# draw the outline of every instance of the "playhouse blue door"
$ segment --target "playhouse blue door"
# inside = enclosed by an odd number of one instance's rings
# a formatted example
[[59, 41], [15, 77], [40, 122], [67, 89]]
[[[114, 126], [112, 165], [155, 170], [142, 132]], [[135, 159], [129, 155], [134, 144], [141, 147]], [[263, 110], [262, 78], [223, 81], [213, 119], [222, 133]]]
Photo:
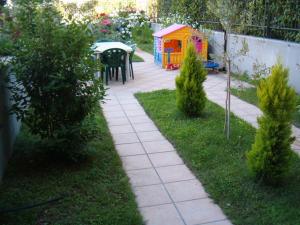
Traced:
[[162, 54], [159, 52], [155, 52], [154, 56], [155, 58], [155, 62], [156, 64], [161, 66], [162, 64]]

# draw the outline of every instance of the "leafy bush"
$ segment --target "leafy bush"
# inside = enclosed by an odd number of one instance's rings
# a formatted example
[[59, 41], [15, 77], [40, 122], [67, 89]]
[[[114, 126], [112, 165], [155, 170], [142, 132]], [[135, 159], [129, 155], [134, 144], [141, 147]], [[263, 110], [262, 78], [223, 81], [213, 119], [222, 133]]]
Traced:
[[4, 56], [11, 55], [11, 50], [13, 46], [13, 42], [10, 36], [9, 26], [10, 22], [9, 11], [4, 7], [0, 5], [0, 56]]
[[189, 25], [194, 28], [196, 29], [201, 27], [201, 24], [198, 22], [194, 20], [189, 16], [184, 15], [177, 13], [170, 13], [167, 15], [161, 16], [159, 19], [159, 21], [162, 25], [163, 27], [167, 27], [175, 23], [180, 24]]
[[[280, 0], [272, 1], [268, 4], [265, 4], [265, 0], [245, 1], [235, 0], [231, 0], [231, 7], [241, 12], [235, 14], [236, 20], [235, 24], [241, 24], [238, 26], [234, 26], [233, 31], [240, 34], [260, 36], [273, 38], [299, 42], [300, 40], [300, 32], [296, 30], [276, 29], [278, 28], [272, 29], [272, 27], [293, 28], [298, 29], [300, 10], [295, 5], [295, 1]], [[219, 23], [213, 23], [218, 21], [221, 22], [218, 17], [219, 16], [214, 15], [214, 11], [209, 10], [208, 4], [212, 2], [209, 0], [199, 0], [195, 1], [187, 0], [157, 0], [157, 12], [159, 18], [168, 16], [163, 21], [172, 21], [187, 23], [192, 26], [195, 25], [195, 27], [203, 25], [205, 29], [219, 30], [223, 30]], [[266, 26], [263, 30], [260, 26], [264, 26], [269, 23], [269, 30]], [[222, 9], [226, 9], [225, 5]]]
[[41, 139], [38, 143], [38, 148], [49, 154], [51, 158], [59, 159], [64, 161], [77, 162], [85, 160], [90, 155], [93, 153], [94, 149], [91, 150], [86, 144], [91, 140], [96, 137], [99, 133], [99, 127], [96, 127], [94, 123], [95, 121], [95, 116], [96, 112], [85, 117], [84, 120], [79, 123], [76, 123], [67, 127], [63, 126], [59, 130], [55, 131], [54, 137], [47, 138]]
[[202, 112], [205, 106], [206, 100], [206, 96], [205, 92], [203, 88], [203, 83], [206, 79], [207, 73], [202, 63], [201, 59], [198, 58], [194, 45], [191, 43], [189, 43], [186, 51], [184, 61], [181, 69], [180, 74], [176, 79], [176, 99], [178, 108], [183, 112], [189, 116], [199, 116]]
[[153, 31], [152, 30], [148, 24], [144, 24], [143, 26], [139, 26], [134, 28], [132, 32], [133, 39], [138, 43], [143, 44], [153, 43], [153, 39], [152, 35]]
[[2, 34], [0, 32], [0, 56], [7, 56], [11, 55], [12, 47], [13, 49], [13, 44], [11, 40], [8, 35]]
[[294, 118], [295, 122], [294, 124], [298, 127], [300, 127], [300, 95], [297, 95], [297, 107], [296, 107], [297, 109], [295, 113], [295, 114]]
[[256, 134], [255, 142], [252, 146], [252, 149], [247, 154], [249, 168], [255, 174], [257, 178], [268, 184], [275, 185], [279, 184], [289, 169], [291, 154], [291, 144], [295, 138], [290, 137], [292, 136], [291, 124], [292, 118], [295, 111], [296, 101], [296, 95], [294, 90], [288, 86], [288, 70], [279, 63], [272, 68], [271, 75], [260, 83], [258, 87], [257, 93], [259, 100], [259, 105], [264, 114], [258, 119], [259, 127]]
[[113, 20], [116, 25], [118, 30], [120, 33], [123, 40], [128, 40], [133, 37], [132, 36], [133, 29], [149, 25], [150, 27], [150, 23], [149, 18], [144, 12], [130, 12], [126, 13], [122, 12], [118, 12], [120, 13], [114, 17]]
[[[90, 114], [98, 103], [104, 96], [105, 90], [100, 80], [95, 78], [95, 72], [99, 69], [99, 65], [93, 58], [93, 54], [91, 47], [93, 40], [93, 36], [87, 24], [73, 21], [63, 22], [61, 16], [57, 11], [52, 4], [45, 3], [31, 8], [32, 12], [28, 11], [29, 7], [21, 7], [17, 16], [18, 24], [29, 24], [24, 27], [20, 26], [20, 36], [16, 43], [16, 50], [14, 53], [13, 68], [16, 74], [17, 81], [10, 87], [14, 103], [12, 109], [16, 114], [29, 128], [32, 133], [40, 135], [42, 139], [59, 144], [55, 147], [70, 151], [70, 155], [75, 152], [79, 153], [85, 142], [85, 134], [81, 132], [81, 125], [86, 116]], [[32, 15], [24, 18], [18, 15], [25, 15], [23, 14]]]

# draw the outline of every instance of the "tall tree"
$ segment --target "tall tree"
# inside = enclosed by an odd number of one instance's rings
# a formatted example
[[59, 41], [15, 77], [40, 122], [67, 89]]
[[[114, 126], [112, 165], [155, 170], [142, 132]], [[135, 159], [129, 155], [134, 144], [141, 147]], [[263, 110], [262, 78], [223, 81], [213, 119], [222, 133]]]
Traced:
[[188, 116], [193, 117], [200, 116], [205, 106], [206, 100], [206, 95], [204, 90], [203, 83], [206, 80], [207, 72], [205, 69], [201, 60], [197, 54], [194, 44], [190, 42], [187, 47], [183, 64], [181, 69], [180, 74], [176, 79], [176, 100], [178, 108]]
[[[230, 92], [231, 84], [231, 75], [232, 59], [237, 55], [233, 55], [228, 51], [230, 47], [230, 34], [232, 33], [233, 27], [236, 22], [239, 18], [243, 11], [241, 7], [242, 3], [238, 0], [210, 0], [208, 3], [208, 7], [212, 13], [214, 13], [222, 25], [224, 32], [224, 46], [225, 44], [224, 53], [224, 61], [226, 66], [227, 72], [227, 85], [225, 106], [225, 120], [224, 129], [226, 134], [228, 140], [230, 136], [230, 116], [231, 96]], [[247, 44], [243, 42], [243, 48], [238, 54], [245, 54], [248, 50]]]
[[284, 175], [288, 171], [292, 152], [291, 151], [291, 145], [295, 139], [291, 137], [292, 133], [292, 118], [295, 111], [296, 103], [296, 93], [288, 84], [288, 69], [284, 68], [282, 64], [279, 63], [272, 68], [272, 73], [267, 79], [260, 82], [257, 93], [259, 100], [259, 105], [264, 115], [258, 119], [259, 126], [252, 149], [247, 154], [248, 163], [249, 167], [256, 177], [268, 184], [277, 184], [282, 180]]

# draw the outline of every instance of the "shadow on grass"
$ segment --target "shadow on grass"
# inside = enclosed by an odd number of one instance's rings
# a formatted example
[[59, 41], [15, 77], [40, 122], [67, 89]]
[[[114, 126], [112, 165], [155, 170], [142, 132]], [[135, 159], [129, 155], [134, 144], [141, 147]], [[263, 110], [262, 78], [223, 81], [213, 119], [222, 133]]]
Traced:
[[22, 129], [15, 146], [15, 151], [12, 158], [10, 159], [6, 173], [0, 188], [0, 209], [14, 208], [44, 202], [58, 197], [62, 195], [65, 196], [62, 200], [19, 212], [4, 214], [0, 215], [0, 224], [11, 225], [25, 225], [48, 224], [67, 225], [98, 224], [139, 225], [143, 224], [142, 219], [138, 211], [134, 196], [131, 191], [128, 179], [123, 170], [121, 162], [115, 150], [112, 139], [109, 132], [105, 120], [100, 112], [93, 124], [100, 130], [97, 135], [87, 145], [91, 153], [86, 161], [79, 163], [72, 163], [64, 161], [51, 154], [46, 153], [38, 147], [39, 141], [37, 137], [29, 135], [26, 129]]

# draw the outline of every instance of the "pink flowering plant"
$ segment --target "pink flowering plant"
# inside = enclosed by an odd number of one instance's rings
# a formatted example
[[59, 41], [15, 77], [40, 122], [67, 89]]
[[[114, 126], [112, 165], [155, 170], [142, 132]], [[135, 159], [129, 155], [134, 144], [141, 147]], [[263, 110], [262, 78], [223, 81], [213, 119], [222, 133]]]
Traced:
[[110, 16], [104, 13], [97, 15], [93, 28], [97, 40], [104, 39], [121, 40], [125, 40], [127, 41], [132, 39], [133, 34], [134, 30], [139, 28], [150, 27], [150, 20], [148, 16], [143, 12], [137, 12], [131, 8], [126, 11], [120, 11], [116, 13], [112, 16]]
[[93, 29], [94, 35], [97, 41], [98, 40], [108, 39], [115, 40], [120, 40], [120, 36], [117, 30], [117, 28], [113, 22], [110, 16], [104, 13], [100, 13], [102, 14], [97, 15], [96, 19], [93, 25]]

